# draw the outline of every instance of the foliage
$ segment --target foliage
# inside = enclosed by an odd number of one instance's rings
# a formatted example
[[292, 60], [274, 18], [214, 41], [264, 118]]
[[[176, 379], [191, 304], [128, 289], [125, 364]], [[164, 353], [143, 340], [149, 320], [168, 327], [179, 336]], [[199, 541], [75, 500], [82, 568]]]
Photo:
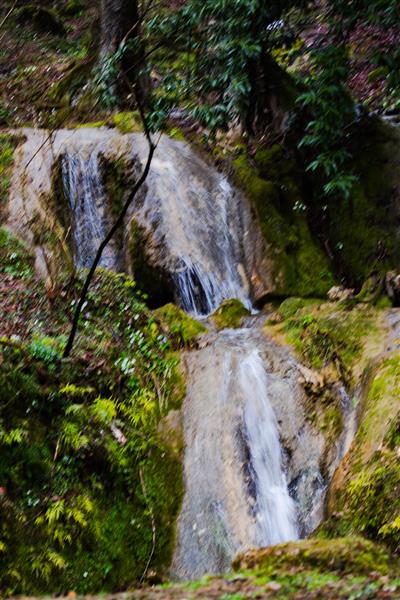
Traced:
[[353, 102], [345, 85], [348, 73], [348, 65], [346, 51], [341, 46], [329, 45], [322, 48], [315, 49], [310, 55], [309, 74], [305, 77], [304, 82], [307, 88], [297, 99], [312, 118], [306, 124], [306, 133], [298, 145], [311, 149], [313, 158], [306, 169], [320, 175], [324, 182], [323, 191], [326, 196], [338, 196], [349, 200], [353, 186], [357, 179], [349, 166], [351, 155], [345, 145], [346, 132], [356, 117]]
[[16, 238], [12, 233], [4, 228], [0, 228], [0, 273], [5, 273], [9, 275], [26, 278], [33, 277], [33, 258], [28, 251], [20, 239]]
[[59, 298], [51, 310], [37, 310], [33, 333], [18, 342], [4, 337], [0, 373], [1, 404], [0, 409], [0, 534], [2, 553], [1, 588], [7, 595], [18, 593], [66, 592], [72, 589], [82, 592], [120, 589], [146, 574], [147, 561], [160, 573], [170, 560], [174, 523], [181, 497], [181, 466], [176, 456], [162, 443], [157, 430], [160, 419], [183, 398], [178, 356], [174, 351], [174, 338], [166, 333], [147, 309], [130, 278], [99, 271], [96, 276], [85, 310], [75, 358], [62, 362], [61, 351], [65, 342], [65, 320], [61, 317], [75, 301], [69, 292]]
[[339, 371], [339, 376], [349, 377], [357, 359], [359, 359], [363, 348], [363, 342], [367, 335], [374, 334], [379, 317], [378, 312], [373, 308], [367, 305], [345, 306], [341, 309], [336, 304], [298, 301], [294, 299], [287, 299], [281, 304], [279, 311], [284, 319], [283, 328], [286, 333], [288, 341], [293, 344], [302, 357], [311, 367], [321, 368], [333, 363]]
[[[14, 161], [13, 156], [14, 150], [16, 143], [16, 139], [12, 136], [8, 134], [0, 134], [0, 215], [8, 198], [8, 191], [10, 186], [12, 166]], [[1, 110], [0, 112], [0, 120], [1, 118]]]
[[272, 3], [266, 3], [259, 0], [239, 0], [229, 3], [223, 0], [207, 0], [203, 2], [195, 0], [184, 3], [180, 9], [171, 13], [156, 14], [148, 23], [149, 40], [160, 39], [165, 42], [164, 61], [169, 48], [173, 53], [177, 47], [181, 53], [182, 61], [167, 62], [164, 73], [162, 62], [156, 65], [163, 77], [158, 93], [157, 115], [161, 116], [165, 107], [179, 100], [189, 111], [211, 131], [225, 129], [232, 120], [244, 117], [251, 104], [254, 83], [251, 76], [252, 64], [262, 58], [264, 53], [279, 43], [285, 43], [285, 35], [277, 35], [281, 28], [278, 22], [293, 5], [304, 5], [302, 1], [282, 0]]

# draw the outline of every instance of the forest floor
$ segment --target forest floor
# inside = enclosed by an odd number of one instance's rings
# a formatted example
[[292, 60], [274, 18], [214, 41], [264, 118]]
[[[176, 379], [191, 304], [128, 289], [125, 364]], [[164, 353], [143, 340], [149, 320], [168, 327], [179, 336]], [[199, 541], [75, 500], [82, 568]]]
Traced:
[[[131, 592], [109, 595], [80, 597], [72, 593], [60, 600], [184, 600], [201, 599], [236, 600], [272, 598], [280, 600], [330, 600], [349, 599], [370, 600], [396, 599], [400, 598], [400, 579], [372, 573], [368, 576], [363, 577], [351, 575], [342, 576], [316, 571], [305, 572], [303, 569], [285, 577], [265, 581], [262, 575], [237, 576], [233, 575], [228, 578], [212, 578], [191, 583], [141, 588]], [[21, 596], [19, 600], [29, 600]]]
[[205, 577], [201, 580], [182, 583], [169, 583], [138, 588], [124, 593], [92, 596], [78, 596], [72, 591], [63, 600], [98, 600], [102, 598], [106, 600], [190, 600], [198, 599], [235, 600], [272, 598], [283, 600], [337, 600], [341, 599], [354, 600], [379, 600], [400, 598], [400, 569], [397, 560], [387, 555], [381, 547], [360, 538], [355, 537], [332, 540], [314, 539], [284, 544], [271, 548], [250, 551], [240, 555], [234, 562], [234, 568], [240, 569], [224, 576]]

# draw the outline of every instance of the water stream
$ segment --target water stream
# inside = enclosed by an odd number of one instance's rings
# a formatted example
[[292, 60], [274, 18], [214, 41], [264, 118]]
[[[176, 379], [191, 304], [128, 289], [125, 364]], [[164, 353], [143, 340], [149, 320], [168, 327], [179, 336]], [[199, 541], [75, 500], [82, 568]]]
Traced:
[[269, 382], [265, 364], [258, 346], [258, 335], [251, 329], [226, 330], [217, 335], [205, 348], [188, 355], [188, 389], [184, 407], [184, 434], [186, 442], [184, 465], [185, 479], [185, 494], [178, 524], [177, 546], [172, 569], [174, 576], [183, 579], [197, 577], [205, 573], [216, 573], [227, 570], [235, 553], [249, 547], [270, 545], [298, 538], [294, 501], [289, 496], [286, 479], [282, 467], [282, 456], [277, 423], [268, 394]]

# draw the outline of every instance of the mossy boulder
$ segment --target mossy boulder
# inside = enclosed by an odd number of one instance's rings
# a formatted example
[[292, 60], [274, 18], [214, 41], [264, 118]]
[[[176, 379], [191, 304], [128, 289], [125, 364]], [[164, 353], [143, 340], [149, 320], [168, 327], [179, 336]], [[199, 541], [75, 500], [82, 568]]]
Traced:
[[240, 554], [233, 562], [234, 570], [260, 570], [273, 571], [277, 573], [295, 568], [305, 569], [310, 568], [343, 573], [351, 573], [357, 575], [367, 574], [373, 571], [385, 574], [389, 572], [392, 566], [389, 556], [382, 547], [360, 537], [350, 537], [331, 540], [324, 540], [312, 539], [282, 544], [258, 550], [253, 550]]
[[120, 133], [125, 134], [130, 133], [139, 132], [143, 131], [143, 127], [141, 123], [140, 115], [138, 111], [129, 111], [127, 112], [121, 112], [113, 114], [113, 123]]
[[400, 477], [399, 460], [400, 438], [400, 357], [395, 355], [381, 359], [378, 364], [371, 368], [365, 384], [365, 390], [360, 418], [360, 425], [350, 452], [337, 470], [332, 484], [328, 506], [330, 517], [321, 527], [320, 535], [332, 536], [344, 533], [361, 533], [375, 540], [382, 541], [393, 550], [398, 552], [400, 545]]
[[242, 324], [243, 318], [249, 315], [250, 313], [238, 299], [230, 299], [224, 301], [216, 311], [210, 317], [216, 325], [218, 329], [233, 328], [239, 328]]
[[297, 173], [292, 162], [285, 157], [281, 146], [275, 146], [268, 150], [262, 150], [257, 153], [253, 165], [244, 153], [233, 161], [234, 178], [236, 182], [246, 193], [252, 204], [266, 242], [266, 252], [273, 266], [274, 295], [318, 296], [323, 297], [334, 283], [334, 279], [329, 261], [311, 234], [306, 220], [302, 212], [304, 207]]
[[174, 304], [169, 303], [153, 311], [154, 316], [158, 320], [162, 327], [167, 333], [172, 335], [176, 339], [178, 343], [185, 345], [193, 343], [197, 336], [207, 331], [207, 328], [201, 323], [190, 316]]
[[35, 4], [26, 4], [17, 10], [15, 17], [18, 22], [22, 24], [31, 24], [37, 30], [43, 33], [48, 33], [59, 36], [63, 36], [66, 34], [66, 30], [60, 17], [56, 10]]

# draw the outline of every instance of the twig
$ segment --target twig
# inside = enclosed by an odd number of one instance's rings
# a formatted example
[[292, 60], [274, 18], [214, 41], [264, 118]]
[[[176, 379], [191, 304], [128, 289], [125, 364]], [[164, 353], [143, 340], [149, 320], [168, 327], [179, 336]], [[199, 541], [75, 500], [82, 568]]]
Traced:
[[139, 190], [144, 183], [149, 173], [152, 160], [157, 146], [152, 140], [151, 136], [140, 100], [136, 98], [137, 103], [139, 107], [139, 111], [142, 118], [145, 135], [147, 139], [149, 147], [148, 155], [145, 167], [140, 177], [137, 181], [131, 193], [128, 197], [117, 219], [107, 235], [100, 244], [90, 269], [85, 280], [78, 304], [75, 311], [71, 331], [62, 357], [66, 358], [70, 355], [74, 342], [82, 309], [86, 299], [87, 293], [95, 271], [99, 263], [105, 248], [113, 237], [116, 232], [122, 224], [129, 208]]
[[[0, 23], [0, 29], [1, 29], [14, 10], [16, 6], [17, 2], [17, 0], [15, 0], [14, 3], [6, 14], [2, 21]], [[0, 41], [3, 39], [4, 35], [3, 33], [3, 35], [0, 39]]]
[[141, 468], [139, 468], [139, 473], [141, 485], [145, 501], [147, 505], [150, 515], [152, 530], [152, 548], [149, 556], [143, 573], [140, 579], [140, 583], [142, 583], [146, 576], [152, 559], [155, 551], [156, 541], [156, 528], [154, 514], [151, 504], [149, 502], [146, 488], [144, 480], [143, 473]]

